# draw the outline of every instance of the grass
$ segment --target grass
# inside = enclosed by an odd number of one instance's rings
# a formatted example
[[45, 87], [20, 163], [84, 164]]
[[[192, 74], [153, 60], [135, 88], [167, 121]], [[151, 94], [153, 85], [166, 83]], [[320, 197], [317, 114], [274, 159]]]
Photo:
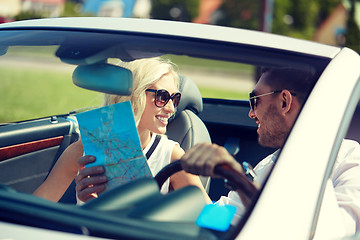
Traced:
[[197, 68], [201, 68], [205, 70], [220, 70], [223, 72], [235, 72], [233, 73], [240, 72], [252, 72], [253, 70], [253, 66], [239, 63], [222, 61], [205, 59], [191, 57], [183, 56], [170, 55], [166, 55], [165, 58], [167, 58], [176, 63], [176, 64], [180, 69], [183, 67], [196, 66]]
[[[89, 107], [98, 106], [102, 104], [102, 94], [77, 87], [72, 83], [71, 76], [72, 71], [60, 71], [49, 68], [14, 68], [6, 67], [0, 67], [0, 101], [2, 105], [0, 109], [0, 123], [18, 121], [60, 114], [64, 114], [79, 109]], [[239, 64], [223, 63], [217, 61], [192, 59], [187, 57], [169, 56], [180, 68], [194, 65], [204, 69], [221, 69], [226, 72], [252, 71], [245, 66], [239, 66]], [[247, 93], [230, 90], [224, 90], [215, 88], [200, 86], [200, 91], [203, 97], [235, 99], [243, 99], [247, 98]]]
[[20, 70], [11, 70], [0, 67], [0, 101], [3, 105], [0, 109], [0, 122], [9, 122], [35, 118], [58, 114], [67, 113], [75, 109], [101, 104], [102, 100], [102, 94], [82, 89], [75, 86], [72, 82], [71, 77], [71, 73], [64, 73], [57, 71], [56, 72], [49, 70], [48, 71], [32, 69]]
[[202, 97], [207, 98], [214, 98], [233, 99], [245, 99], [248, 97], [248, 93], [246, 92], [242, 92], [226, 90], [216, 89], [212, 88], [200, 87], [199, 89], [202, 96]]

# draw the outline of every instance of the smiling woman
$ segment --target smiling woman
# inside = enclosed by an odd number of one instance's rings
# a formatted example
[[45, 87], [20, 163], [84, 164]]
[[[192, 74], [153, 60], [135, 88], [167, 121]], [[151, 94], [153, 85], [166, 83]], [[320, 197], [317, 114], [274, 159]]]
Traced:
[[[130, 70], [133, 76], [133, 89], [129, 96], [105, 94], [105, 98], [104, 104], [109, 105], [127, 101], [131, 102], [132, 107], [142, 149], [146, 155], [153, 143], [158, 139], [158, 145], [150, 156], [147, 162], [151, 171], [154, 176], [165, 166], [171, 162], [180, 158], [185, 151], [177, 143], [168, 139], [165, 135], [167, 128], [169, 118], [174, 114], [179, 103], [181, 96], [179, 92], [179, 77], [175, 69], [173, 64], [169, 61], [159, 58], [150, 58], [132, 61], [127, 63], [121, 62], [118, 64], [123, 68]], [[85, 162], [78, 163], [78, 159], [85, 154], [81, 140], [80, 140], [69, 146], [61, 156], [45, 181], [33, 194], [54, 201], [58, 201], [65, 192], [77, 174], [78, 190], [78, 196], [80, 200], [86, 201], [97, 196], [105, 190], [104, 183], [108, 180], [103, 177], [101, 182], [98, 182], [100, 172], [98, 167], [91, 167], [84, 169], [85, 165], [95, 160], [93, 156], [84, 156]], [[161, 189], [161, 193], [166, 193], [173, 189], [178, 189], [190, 185], [198, 186], [203, 192], [204, 196], [209, 203], [210, 201], [200, 181], [199, 177], [181, 171], [168, 179]], [[82, 68], [89, 70], [92, 74], [96, 74], [89, 68]], [[157, 95], [160, 90], [163, 94], [161, 96]], [[168, 97], [165, 102], [165, 93], [167, 93]], [[154, 89], [155, 93], [147, 90]], [[103, 77], [98, 81], [103, 81]], [[82, 74], [89, 76], [91, 74]], [[114, 72], [107, 72], [110, 74]]]

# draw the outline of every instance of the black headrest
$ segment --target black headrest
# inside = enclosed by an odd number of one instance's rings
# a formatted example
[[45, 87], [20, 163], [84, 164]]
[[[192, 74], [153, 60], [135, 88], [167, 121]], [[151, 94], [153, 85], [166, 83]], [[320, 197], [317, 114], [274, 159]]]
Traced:
[[202, 97], [198, 88], [196, 84], [189, 78], [184, 76], [180, 76], [180, 83], [179, 90], [181, 93], [181, 100], [174, 117], [176, 117], [177, 114], [186, 109], [189, 109], [198, 115], [203, 110], [203, 106]]

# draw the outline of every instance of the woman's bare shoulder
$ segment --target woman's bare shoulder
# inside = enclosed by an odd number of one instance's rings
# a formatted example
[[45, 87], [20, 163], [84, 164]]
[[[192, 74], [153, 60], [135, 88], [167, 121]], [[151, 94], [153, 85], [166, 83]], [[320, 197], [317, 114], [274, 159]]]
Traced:
[[178, 160], [184, 155], [185, 151], [177, 144], [176, 144], [173, 149], [171, 157], [171, 162]]

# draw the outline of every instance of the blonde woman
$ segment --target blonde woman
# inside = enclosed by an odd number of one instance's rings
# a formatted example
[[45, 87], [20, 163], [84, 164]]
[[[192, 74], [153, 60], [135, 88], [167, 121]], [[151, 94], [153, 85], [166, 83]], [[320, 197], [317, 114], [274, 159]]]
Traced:
[[[145, 59], [137, 60], [127, 63], [121, 62], [119, 65], [132, 71], [134, 80], [132, 94], [129, 96], [105, 95], [104, 105], [109, 105], [130, 100], [134, 113], [135, 120], [141, 144], [144, 154], [146, 154], [156, 138], [160, 139], [158, 144], [148, 160], [149, 167], [153, 175], [160, 171], [162, 168], [171, 162], [182, 157], [184, 150], [180, 147], [178, 143], [168, 139], [165, 135], [168, 120], [175, 111], [182, 95], [178, 92], [179, 78], [172, 63], [159, 58]], [[58, 201], [62, 196], [74, 178], [77, 177], [77, 192], [81, 192], [78, 196], [81, 201], [86, 201], [105, 190], [106, 176], [101, 173], [104, 173], [104, 167], [94, 167], [83, 169], [78, 176], [80, 169], [86, 164], [95, 160], [94, 156], [83, 156], [84, 151], [81, 140], [69, 146], [60, 157], [48, 177], [44, 182], [33, 194], [53, 201]], [[168, 192], [170, 186], [176, 190], [188, 185], [194, 185], [199, 187], [203, 191], [207, 202], [211, 202], [204, 189], [198, 176], [181, 171], [173, 175], [164, 185], [161, 190], [162, 194]], [[86, 181], [82, 181], [86, 177]]]

